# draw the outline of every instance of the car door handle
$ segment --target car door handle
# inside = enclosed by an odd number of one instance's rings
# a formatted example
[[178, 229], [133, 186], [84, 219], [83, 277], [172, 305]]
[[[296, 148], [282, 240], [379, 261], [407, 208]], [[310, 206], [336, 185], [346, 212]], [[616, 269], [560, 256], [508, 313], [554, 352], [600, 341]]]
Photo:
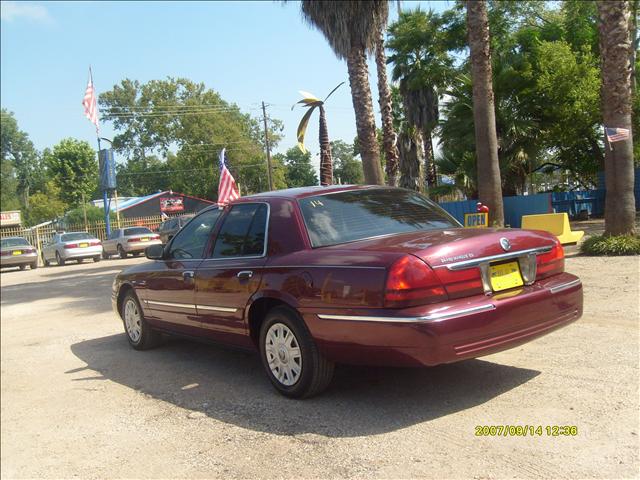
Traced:
[[237, 278], [241, 280], [244, 280], [252, 278], [253, 274], [253, 272], [251, 271], [241, 271], [237, 273]]
[[184, 280], [187, 281], [192, 281], [194, 277], [194, 272], [192, 271], [184, 271], [182, 274]]

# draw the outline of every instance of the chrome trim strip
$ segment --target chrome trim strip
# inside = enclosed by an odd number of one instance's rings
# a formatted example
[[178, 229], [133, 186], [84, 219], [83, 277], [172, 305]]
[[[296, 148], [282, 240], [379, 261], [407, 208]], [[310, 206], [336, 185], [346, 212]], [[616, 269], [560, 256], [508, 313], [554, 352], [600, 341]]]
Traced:
[[236, 308], [224, 307], [217, 306], [201, 305], [196, 305], [196, 308], [199, 310], [215, 311], [233, 313], [237, 311], [237, 309]]
[[446, 267], [450, 270], [459, 270], [477, 266], [482, 263], [508, 259], [512, 258], [516, 258], [521, 256], [535, 253], [536, 255], [550, 251], [554, 247], [550, 244], [549, 246], [539, 247], [501, 254], [483, 257], [480, 257], [468, 260], [435, 266], [432, 268], [442, 268]]
[[562, 284], [550, 287], [549, 288], [550, 292], [553, 294], [573, 287], [581, 284], [581, 280], [580, 279], [576, 279], [569, 282]]
[[189, 309], [195, 309], [197, 305], [193, 304], [187, 304], [179, 303], [165, 302], [149, 300], [145, 300], [145, 303], [149, 305], [167, 306], [174, 307]]
[[460, 316], [492, 310], [496, 308], [494, 304], [490, 303], [474, 307], [463, 309], [435, 313], [419, 317], [393, 317], [371, 316], [356, 316], [342, 315], [318, 314], [319, 319], [330, 320], [359, 321], [368, 322], [410, 323], [428, 323], [441, 321]]
[[287, 268], [298, 268], [302, 269], [313, 268], [331, 268], [358, 269], [381, 270], [386, 270], [386, 267], [370, 266], [360, 266], [338, 265], [266, 265], [260, 268], [270, 269]]

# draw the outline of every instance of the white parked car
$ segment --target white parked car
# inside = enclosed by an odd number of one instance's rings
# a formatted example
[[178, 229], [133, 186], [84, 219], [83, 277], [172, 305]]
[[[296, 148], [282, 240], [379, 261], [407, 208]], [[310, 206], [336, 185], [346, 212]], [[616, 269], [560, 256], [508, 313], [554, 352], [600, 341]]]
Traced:
[[107, 259], [112, 255], [118, 254], [122, 258], [126, 258], [128, 254], [138, 255], [143, 252], [148, 246], [162, 243], [159, 235], [154, 233], [147, 227], [130, 227], [112, 231], [108, 239], [103, 242], [103, 258]]
[[95, 262], [99, 262], [103, 251], [101, 241], [93, 236], [86, 232], [70, 232], [68, 233], [56, 233], [50, 242], [43, 244], [42, 251], [42, 255], [45, 266], [49, 266], [53, 260], [62, 267], [69, 260], [76, 260], [79, 264], [85, 259], [91, 258]]

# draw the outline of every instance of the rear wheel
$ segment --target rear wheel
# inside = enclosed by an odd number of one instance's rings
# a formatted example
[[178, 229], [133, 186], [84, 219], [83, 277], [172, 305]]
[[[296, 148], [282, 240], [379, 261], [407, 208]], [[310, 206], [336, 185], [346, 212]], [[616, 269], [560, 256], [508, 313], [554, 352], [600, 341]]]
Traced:
[[38, 263], [37, 261], [30, 264], [30, 269], [32, 269], [33, 270], [38, 268]]
[[143, 350], [152, 348], [158, 344], [161, 338], [159, 333], [150, 328], [145, 320], [138, 299], [133, 291], [129, 291], [126, 295], [122, 303], [121, 310], [121, 315], [129, 343], [135, 350]]
[[59, 253], [59, 252], [56, 251], [55, 255], [56, 261], [59, 266], [64, 266], [66, 262], [64, 259], [62, 259]]
[[276, 389], [283, 395], [294, 398], [301, 398], [310, 397], [323, 391], [329, 384], [333, 376], [334, 364], [326, 359], [319, 351], [304, 323], [296, 312], [286, 307], [276, 307], [268, 313], [261, 327], [260, 338], [260, 350], [262, 362], [268, 377]]
[[124, 250], [122, 246], [123, 245], [118, 245], [117, 249], [119, 254], [120, 258], [124, 259], [127, 258], [127, 254]]
[[77, 263], [79, 264], [83, 263], [84, 259], [83, 258], [79, 258], [78, 260], [77, 258]]
[[24, 271], [26, 269], [26, 265], [22, 264], [24, 265], [20, 265], [19, 267], [21, 271]]
[[46, 267], [50, 266], [50, 263], [45, 257], [43, 252], [42, 257], [44, 266]]
[[106, 253], [107, 252], [103, 250], [102, 254], [102, 258], [106, 260], [109, 259], [110, 256]]
[[93, 260], [95, 263], [100, 262], [101, 258], [98, 254], [97, 256], [95, 256], [94, 255]]

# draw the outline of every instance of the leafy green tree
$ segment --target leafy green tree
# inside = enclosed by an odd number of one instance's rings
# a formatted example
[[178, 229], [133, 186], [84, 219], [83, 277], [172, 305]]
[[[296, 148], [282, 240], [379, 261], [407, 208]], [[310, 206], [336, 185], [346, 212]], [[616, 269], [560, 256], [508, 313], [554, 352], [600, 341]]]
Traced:
[[67, 138], [54, 146], [53, 150], [46, 153], [45, 161], [56, 185], [61, 189], [60, 198], [70, 206], [80, 205], [83, 200], [88, 201], [97, 188], [98, 178], [98, 164], [95, 152], [88, 142]]
[[66, 210], [67, 206], [60, 198], [61, 194], [61, 190], [53, 181], [49, 181], [45, 187], [44, 192], [39, 191], [30, 196], [29, 203], [29, 208], [26, 213], [26, 219], [28, 224], [32, 226], [43, 222], [50, 221], [63, 216]]
[[346, 59], [349, 76], [357, 131], [360, 145], [366, 183], [384, 185], [384, 178], [380, 163], [380, 159], [368, 71], [367, 54], [373, 52], [379, 33], [387, 23], [388, 13], [388, 2], [384, 0], [375, 0], [371, 1], [357, 0], [342, 2], [323, 0], [302, 0], [301, 5], [302, 15], [308, 22], [322, 32], [338, 59]]
[[284, 154], [278, 154], [274, 155], [273, 160], [285, 168], [275, 169], [285, 172], [286, 185], [290, 188], [319, 185], [318, 178], [311, 162], [311, 154], [308, 152], [302, 153], [298, 147], [293, 147]]
[[[240, 185], [243, 195], [268, 189], [266, 181], [266, 160], [262, 127], [258, 119], [242, 112], [238, 106], [224, 101], [218, 93], [202, 84], [183, 78], [169, 78], [143, 83], [128, 79], [123, 80], [111, 90], [100, 95], [103, 119], [111, 122], [118, 133], [113, 140], [114, 149], [125, 156], [128, 162], [134, 162], [129, 172], [127, 166], [119, 168], [126, 189], [137, 191], [145, 189], [150, 193], [167, 186], [177, 191], [216, 200], [219, 176], [218, 155], [223, 147], [227, 147], [228, 167]], [[281, 138], [282, 122], [270, 118], [269, 137], [272, 147], [276, 146]], [[144, 167], [153, 172], [170, 172], [168, 178], [162, 173], [153, 173], [140, 187], [134, 178]], [[165, 166], [160, 165], [154, 160], [146, 167], [145, 163], [150, 156], [156, 156]]]
[[354, 155], [354, 148], [352, 144], [348, 144], [341, 140], [337, 140], [330, 143], [334, 158], [334, 176], [342, 184], [364, 184], [364, 177], [362, 164]]
[[2, 210], [15, 210], [20, 208], [20, 202], [17, 193], [17, 180], [15, 176], [15, 170], [12, 161], [8, 158], [2, 157], [0, 165], [0, 202]]
[[164, 161], [159, 158], [155, 155], [131, 158], [126, 162], [117, 165], [117, 183], [119, 195], [126, 196], [144, 196], [159, 191], [169, 190], [172, 186], [172, 180], [169, 164], [175, 156], [169, 151], [168, 156], [170, 160]]
[[[65, 224], [71, 225], [84, 226], [84, 215], [85, 211], [81, 205], [67, 212], [64, 217]], [[104, 221], [105, 216], [104, 209], [90, 204], [85, 204], [87, 221], [89, 223]], [[110, 211], [110, 221], [115, 221], [116, 219], [114, 212]]]
[[43, 183], [43, 171], [38, 153], [27, 133], [19, 129], [17, 122], [13, 113], [3, 108], [0, 113], [0, 142], [1, 154], [4, 170], [9, 172], [8, 161], [10, 161], [13, 168], [16, 181], [16, 192], [20, 199], [21, 204], [28, 208], [28, 200], [30, 192]]

